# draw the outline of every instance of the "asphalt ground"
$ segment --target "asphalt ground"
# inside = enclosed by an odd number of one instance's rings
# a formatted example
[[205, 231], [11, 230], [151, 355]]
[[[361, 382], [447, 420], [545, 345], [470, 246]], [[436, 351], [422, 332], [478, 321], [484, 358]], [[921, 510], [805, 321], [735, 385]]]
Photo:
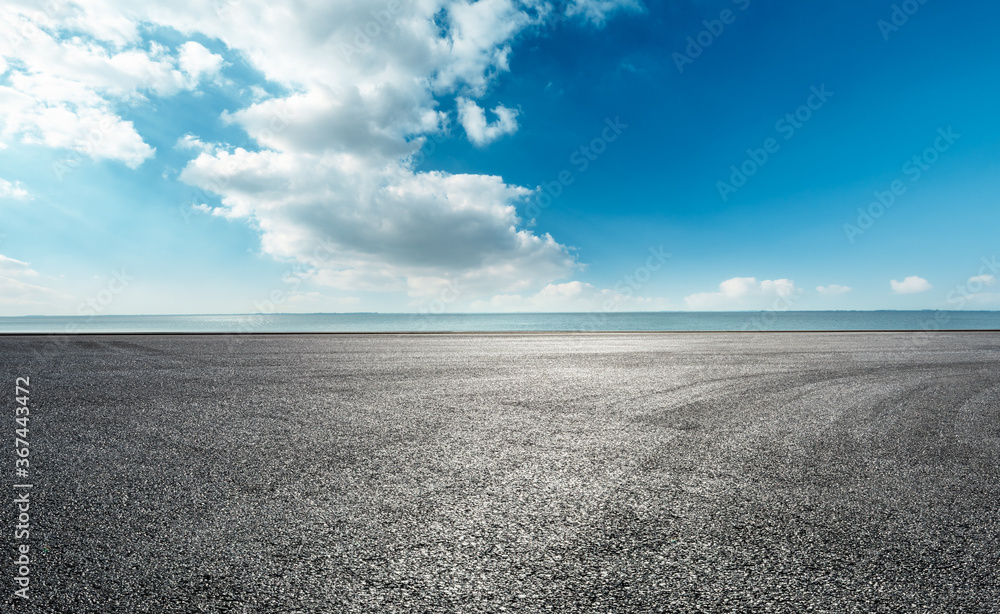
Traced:
[[[1000, 612], [1000, 333], [806, 333], [325, 335], [0, 337], [0, 394], [3, 399], [5, 504], [2, 561], [5, 612], [228, 612]], [[30, 376], [30, 539], [15, 540], [14, 446], [15, 377]], [[16, 546], [30, 544], [30, 600], [13, 597]]]

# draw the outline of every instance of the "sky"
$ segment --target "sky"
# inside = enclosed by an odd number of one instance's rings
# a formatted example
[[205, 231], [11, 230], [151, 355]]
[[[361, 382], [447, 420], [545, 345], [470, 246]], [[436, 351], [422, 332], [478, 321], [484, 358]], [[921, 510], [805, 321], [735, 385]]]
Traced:
[[0, 316], [308, 312], [437, 312], [923, 309], [999, 309], [998, 230], [1000, 219], [1000, 39], [995, 36], [1000, 4], [936, 0], [809, 2], [754, 0], [375, 0], [371, 2], [184, 0], [139, 3], [123, 0], [5, 1], [0, 7]]

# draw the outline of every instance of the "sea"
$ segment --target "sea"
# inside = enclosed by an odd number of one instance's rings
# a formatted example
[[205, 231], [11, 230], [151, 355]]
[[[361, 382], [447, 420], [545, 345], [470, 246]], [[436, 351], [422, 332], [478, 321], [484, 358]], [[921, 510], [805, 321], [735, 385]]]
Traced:
[[0, 334], [163, 333], [337, 333], [440, 332], [671, 331], [871, 331], [1000, 330], [1000, 311], [946, 311], [822, 311], [656, 312], [417, 314], [413, 313], [238, 314], [232, 315], [172, 315], [42, 316], [0, 317]]

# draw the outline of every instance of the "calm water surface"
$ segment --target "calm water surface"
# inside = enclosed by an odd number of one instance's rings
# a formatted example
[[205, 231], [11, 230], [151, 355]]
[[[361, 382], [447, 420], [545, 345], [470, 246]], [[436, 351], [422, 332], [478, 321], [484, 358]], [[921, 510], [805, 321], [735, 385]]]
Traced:
[[482, 314], [284, 314], [46, 317], [36, 316], [0, 318], [0, 333], [111, 333], [174, 332], [461, 332], [570, 331], [726, 331], [759, 330], [782, 331], [807, 330], [1000, 330], [1000, 311], [799, 311], [771, 312], [552, 313]]

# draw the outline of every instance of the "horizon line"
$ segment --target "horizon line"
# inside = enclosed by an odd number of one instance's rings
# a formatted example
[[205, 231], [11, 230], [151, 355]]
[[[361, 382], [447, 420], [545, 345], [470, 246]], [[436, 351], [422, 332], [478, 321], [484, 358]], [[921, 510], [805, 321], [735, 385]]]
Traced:
[[335, 312], [281, 312], [265, 313], [261, 312], [223, 313], [156, 313], [134, 314], [97, 314], [79, 315], [57, 314], [6, 315], [0, 315], [0, 319], [37, 318], [70, 318], [83, 319], [137, 317], [205, 317], [228, 316], [311, 316], [323, 315], [334, 316], [357, 315], [393, 315], [435, 317], [458, 316], [503, 316], [526, 315], [609, 315], [695, 314], [792, 313], [916, 313], [935, 312], [1000, 313], [1000, 309], [925, 308], [923, 309], [848, 309], [832, 310], [812, 309], [790, 310], [760, 309], [736, 310], [705, 310], [611, 311], [522, 311], [500, 312], [448, 312], [436, 313], [381, 311]]

